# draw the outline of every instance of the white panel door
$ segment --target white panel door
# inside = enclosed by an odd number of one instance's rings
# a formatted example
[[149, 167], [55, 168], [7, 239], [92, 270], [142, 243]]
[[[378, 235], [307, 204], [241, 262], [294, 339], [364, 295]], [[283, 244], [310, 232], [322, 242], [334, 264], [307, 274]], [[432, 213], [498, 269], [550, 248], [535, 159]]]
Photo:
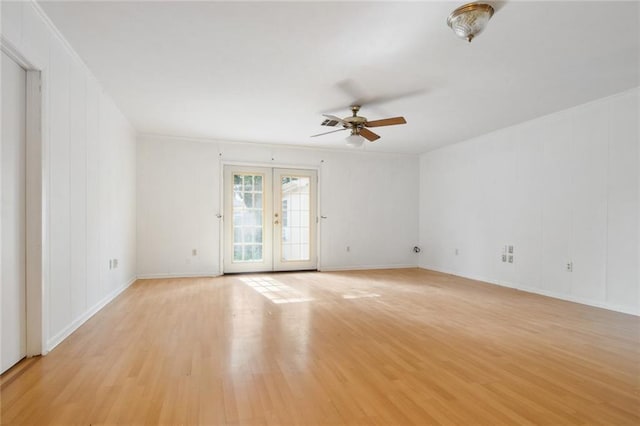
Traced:
[[308, 270], [317, 268], [316, 243], [316, 191], [317, 177], [316, 170], [274, 169], [273, 183], [274, 187], [273, 220], [274, 243], [273, 247], [274, 259], [274, 271]]
[[317, 224], [316, 209], [316, 199], [317, 175], [315, 170], [279, 169], [226, 165], [224, 171], [224, 273], [302, 270], [317, 269], [316, 245]]
[[1, 256], [1, 298], [2, 303], [0, 368], [2, 373], [26, 356], [26, 235], [26, 89], [26, 71], [2, 52], [2, 123], [1, 146], [1, 231], [2, 235]]

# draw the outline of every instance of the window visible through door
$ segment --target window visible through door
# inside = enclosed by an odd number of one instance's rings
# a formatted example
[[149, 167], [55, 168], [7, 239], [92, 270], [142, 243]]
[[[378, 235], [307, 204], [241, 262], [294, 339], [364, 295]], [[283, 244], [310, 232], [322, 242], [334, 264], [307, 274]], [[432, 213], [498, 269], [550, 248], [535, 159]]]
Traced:
[[233, 234], [233, 261], [238, 262], [259, 262], [263, 260], [263, 198], [264, 194], [263, 185], [263, 175], [258, 175], [237, 173], [233, 177]]

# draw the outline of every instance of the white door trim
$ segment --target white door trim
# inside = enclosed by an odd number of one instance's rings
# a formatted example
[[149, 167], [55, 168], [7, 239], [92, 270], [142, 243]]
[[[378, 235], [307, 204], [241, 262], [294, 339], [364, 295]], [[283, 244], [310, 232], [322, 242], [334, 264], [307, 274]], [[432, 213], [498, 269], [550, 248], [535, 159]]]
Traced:
[[48, 216], [49, 195], [46, 190], [49, 184], [48, 173], [48, 139], [46, 135], [46, 92], [47, 82], [46, 71], [41, 70], [4, 37], [0, 37], [0, 50], [26, 70], [26, 193], [26, 330], [27, 356], [46, 355], [47, 351], [46, 338], [49, 329], [47, 300], [49, 280], [48, 273], [49, 269], [48, 236], [49, 229]]
[[261, 162], [251, 162], [228, 160], [223, 159], [221, 152], [219, 155], [219, 211], [217, 214], [219, 221], [219, 262], [221, 275], [225, 273], [224, 266], [225, 235], [224, 222], [225, 203], [224, 194], [224, 187], [225, 183], [224, 176], [224, 170], [226, 165], [250, 167], [278, 168], [307, 170], [312, 170], [316, 171], [317, 180], [316, 183], [316, 234], [315, 249], [317, 261], [316, 268], [321, 271], [321, 252], [320, 248], [321, 242], [321, 229], [322, 225], [321, 214], [321, 198], [322, 164], [317, 166], [311, 165], [303, 165], [287, 163]]

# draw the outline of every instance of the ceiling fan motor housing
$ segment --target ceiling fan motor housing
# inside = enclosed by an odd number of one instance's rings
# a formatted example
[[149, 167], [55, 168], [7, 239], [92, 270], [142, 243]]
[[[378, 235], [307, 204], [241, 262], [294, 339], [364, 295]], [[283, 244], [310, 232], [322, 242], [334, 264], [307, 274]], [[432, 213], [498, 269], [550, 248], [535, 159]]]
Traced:
[[357, 116], [353, 116], [351, 117], [347, 117], [342, 120], [347, 123], [348, 123], [353, 127], [359, 127], [364, 125], [367, 121], [368, 120], [364, 117]]

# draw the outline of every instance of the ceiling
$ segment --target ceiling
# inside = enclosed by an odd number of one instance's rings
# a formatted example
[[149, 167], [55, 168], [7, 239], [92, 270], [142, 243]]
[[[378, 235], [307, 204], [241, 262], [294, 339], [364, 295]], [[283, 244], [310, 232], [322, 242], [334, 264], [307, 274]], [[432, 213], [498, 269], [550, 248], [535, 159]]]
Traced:
[[330, 129], [320, 126], [323, 112], [348, 117], [352, 95], [370, 97], [414, 94], [373, 107], [362, 106], [361, 114], [372, 120], [389, 116], [405, 115], [408, 125], [375, 129], [383, 138], [364, 149], [391, 152], [423, 152], [638, 86], [640, 57], [639, 2], [503, 2], [483, 33], [470, 44], [455, 37], [446, 24], [447, 15], [462, 2], [355, 2], [351, 3], [307, 2], [46, 2], [40, 4], [140, 133], [324, 147], [344, 147], [345, 131], [315, 139], [308, 136]]

